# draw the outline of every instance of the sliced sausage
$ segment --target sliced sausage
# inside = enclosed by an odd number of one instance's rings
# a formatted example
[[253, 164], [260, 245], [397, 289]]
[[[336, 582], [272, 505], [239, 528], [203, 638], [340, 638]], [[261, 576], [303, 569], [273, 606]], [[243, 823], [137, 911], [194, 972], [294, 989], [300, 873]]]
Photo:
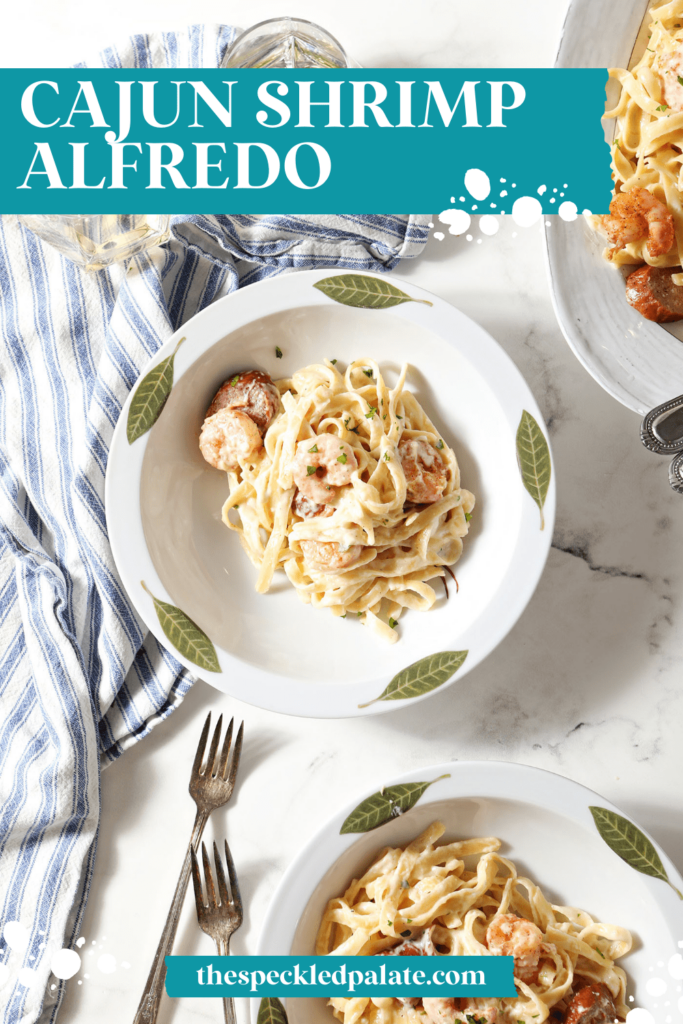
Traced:
[[280, 402], [279, 393], [268, 374], [258, 370], [251, 370], [235, 374], [221, 385], [206, 413], [208, 419], [224, 408], [238, 410], [247, 414], [254, 422], [263, 436], [277, 414]]
[[626, 283], [626, 296], [628, 303], [649, 320], [661, 323], [672, 322], [683, 319], [683, 287], [672, 283], [672, 275], [682, 273], [682, 268], [659, 268], [646, 265], [632, 272], [628, 277]]
[[579, 990], [572, 999], [567, 1009], [564, 1019], [564, 1024], [607, 1024], [611, 1024], [618, 1019], [614, 1002], [610, 992], [604, 984], [591, 982]]

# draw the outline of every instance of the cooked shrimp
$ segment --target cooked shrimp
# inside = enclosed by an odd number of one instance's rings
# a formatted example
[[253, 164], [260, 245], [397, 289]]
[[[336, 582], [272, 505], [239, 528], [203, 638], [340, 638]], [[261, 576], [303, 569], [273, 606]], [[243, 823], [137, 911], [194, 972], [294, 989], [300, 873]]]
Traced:
[[[459, 999], [445, 997], [423, 998], [423, 1008], [428, 1020], [435, 1024], [479, 1024], [498, 1024], [502, 1019], [496, 1006], [488, 1002], [482, 1005], [476, 1005], [472, 1002]], [[462, 1004], [459, 1008], [456, 1003]]]
[[293, 478], [302, 494], [315, 503], [325, 504], [333, 500], [336, 493], [335, 488], [351, 483], [353, 473], [359, 466], [351, 445], [341, 441], [335, 434], [326, 433], [299, 442], [292, 466]]
[[683, 73], [683, 50], [680, 45], [668, 54], [660, 55], [657, 62], [662, 89], [661, 100], [670, 113], [683, 111], [683, 84], [681, 80]]
[[627, 191], [618, 192], [610, 204], [610, 214], [595, 217], [594, 222], [597, 229], [608, 237], [618, 249], [622, 249], [628, 244], [648, 237], [647, 252], [652, 259], [666, 254], [672, 247], [675, 237], [673, 216], [666, 206], [645, 188], [635, 187]]
[[421, 439], [402, 440], [397, 449], [406, 480], [406, 499], [417, 504], [432, 503], [441, 498], [446, 484], [446, 474], [443, 462], [435, 447]]
[[234, 375], [223, 383], [216, 394], [207, 412], [207, 418], [212, 416], [222, 409], [228, 408], [242, 411], [252, 419], [263, 436], [277, 414], [280, 403], [279, 393], [268, 374], [258, 370], [251, 370]]
[[537, 972], [542, 949], [543, 935], [539, 928], [532, 922], [513, 914], [497, 914], [487, 928], [486, 943], [490, 951], [495, 955], [510, 955], [514, 957], [515, 973], [522, 981], [533, 980]]
[[361, 545], [352, 545], [343, 552], [337, 542], [302, 540], [300, 542], [305, 561], [314, 569], [321, 572], [337, 571], [351, 566], [360, 556], [362, 549]]
[[258, 450], [262, 447], [262, 438], [258, 428], [249, 415], [239, 411], [224, 408], [205, 420], [200, 435], [199, 446], [204, 459], [217, 469], [225, 471], [236, 470]]
[[326, 504], [319, 504], [312, 501], [297, 488], [292, 501], [292, 511], [303, 519], [308, 519], [320, 516], [328, 517], [334, 513], [334, 509]]

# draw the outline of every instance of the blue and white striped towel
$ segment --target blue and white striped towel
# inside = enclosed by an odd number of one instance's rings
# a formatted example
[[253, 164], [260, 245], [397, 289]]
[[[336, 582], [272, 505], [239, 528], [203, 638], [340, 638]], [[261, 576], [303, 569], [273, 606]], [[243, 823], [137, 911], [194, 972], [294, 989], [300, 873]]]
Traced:
[[[119, 413], [141, 370], [166, 339], [200, 308], [245, 284], [281, 272], [320, 265], [384, 271], [420, 252], [428, 235], [427, 216], [198, 216], [173, 218], [173, 241], [124, 267], [87, 275], [9, 217], [0, 220], [0, 929], [0, 1024], [54, 1021], [64, 987], [49, 972], [53, 954], [76, 941], [95, 853], [99, 811], [99, 771], [172, 712], [193, 680], [143, 629], [119, 580], [107, 540], [103, 495], [108, 448]], [[107, 50], [98, 61], [106, 67], [216, 66], [232, 37], [231, 28], [196, 26], [183, 33], [133, 37], [125, 47]]]

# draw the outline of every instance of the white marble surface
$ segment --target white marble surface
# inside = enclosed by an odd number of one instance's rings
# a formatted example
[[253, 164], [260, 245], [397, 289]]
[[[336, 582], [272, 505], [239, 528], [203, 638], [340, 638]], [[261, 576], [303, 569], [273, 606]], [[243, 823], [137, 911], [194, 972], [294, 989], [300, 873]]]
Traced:
[[[517, 231], [509, 221], [496, 237], [455, 238], [431, 239], [422, 257], [398, 270], [402, 276], [446, 298], [484, 326], [510, 354], [531, 385], [548, 422], [556, 463], [559, 509], [553, 548], [539, 588], [515, 630], [463, 683], [412, 708], [361, 721], [321, 722], [284, 718], [239, 704], [199, 682], [170, 720], [103, 774], [101, 827], [95, 873], [84, 923], [86, 971], [70, 982], [61, 1017], [64, 1024], [118, 1024], [132, 1020], [175, 883], [195, 811], [186, 789], [194, 749], [207, 710], [245, 720], [246, 743], [236, 798], [209, 822], [207, 838], [228, 836], [239, 871], [248, 916], [233, 945], [234, 952], [253, 952], [268, 901], [285, 867], [330, 811], [377, 783], [407, 769], [449, 759], [505, 759], [539, 766], [568, 776], [604, 794], [649, 829], [683, 869], [683, 812], [681, 805], [683, 690], [683, 500], [668, 490], [666, 462], [641, 448], [638, 418], [604, 394], [573, 357], [557, 328], [551, 307], [539, 228]], [[564, 0], [490, 0], [480, 9], [463, 0], [346, 0], [345, 5], [299, 0], [294, 13], [325, 23], [364, 66], [543, 65], [551, 62], [564, 10]], [[0, 66], [65, 64], [123, 34], [207, 20], [243, 24], [283, 12], [280, 0], [195, 1], [191, 8], [177, 0], [119, 0], [114, 7], [94, 7], [83, 0], [32, 0], [3, 13]], [[164, 1001], [159, 1024], [191, 1024], [222, 1019], [219, 1004], [206, 1000]], [[212, 943], [198, 931], [189, 899], [178, 931], [177, 953], [212, 952]], [[120, 966], [107, 976], [95, 967], [99, 952], [112, 953]]]

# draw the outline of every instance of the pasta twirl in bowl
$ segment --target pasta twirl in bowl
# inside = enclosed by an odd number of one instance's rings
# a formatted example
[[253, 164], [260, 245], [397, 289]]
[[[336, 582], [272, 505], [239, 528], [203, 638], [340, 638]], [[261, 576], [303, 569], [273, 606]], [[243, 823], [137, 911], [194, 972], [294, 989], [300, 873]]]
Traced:
[[[397, 623], [404, 609], [430, 610], [437, 598], [428, 581], [440, 578], [459, 559], [474, 505], [474, 495], [460, 487], [460, 472], [454, 452], [444, 441], [413, 394], [405, 388], [408, 364], [403, 365], [394, 388], [388, 386], [377, 363], [370, 359], [355, 360], [343, 373], [336, 360], [308, 366], [273, 384], [264, 374], [240, 373], [222, 385], [207, 412], [198, 444], [209, 464], [228, 471], [231, 492], [222, 509], [223, 524], [238, 534], [243, 547], [258, 572], [256, 591], [267, 594], [277, 570], [283, 568], [301, 600], [339, 616], [355, 615], [383, 640], [398, 641]], [[267, 429], [262, 440], [256, 426], [264, 405], [268, 405]], [[246, 409], [256, 414], [251, 427]], [[244, 429], [253, 438], [245, 446]]]
[[336, 1018], [346, 1024], [401, 1024], [467, 1024], [474, 1018], [479, 1024], [544, 1023], [552, 1013], [578, 1024], [581, 1008], [592, 1011], [589, 1020], [613, 1022], [626, 1017], [626, 974], [614, 961], [631, 951], [632, 937], [623, 926], [599, 923], [578, 907], [552, 905], [536, 883], [518, 874], [515, 863], [499, 854], [501, 840], [495, 837], [465, 839], [439, 845], [446, 827], [437, 820], [404, 848], [387, 848], [359, 879], [354, 879], [344, 894], [329, 901], [316, 940], [317, 955], [390, 955], [513, 956], [517, 996], [502, 999], [482, 998], [455, 999], [447, 996], [402, 999], [334, 998], [329, 1002]]
[[[382, 783], [328, 820], [289, 866], [273, 896], [262, 929], [257, 952], [261, 955], [334, 955], [508, 955], [514, 958], [516, 998], [456, 1000], [440, 989], [440, 998], [383, 998], [321, 999], [287, 998], [288, 1024], [332, 1024], [335, 1017], [346, 1024], [511, 1024], [550, 1021], [560, 1024], [613, 1024], [638, 1007], [633, 1019], [647, 1022], [670, 1014], [680, 994], [678, 942], [683, 924], [680, 875], [666, 855], [644, 833], [601, 796], [561, 776], [524, 765], [494, 762], [452, 762], [419, 769]], [[655, 878], [642, 858], [624, 859], [624, 848], [613, 842], [616, 830], [627, 832], [661, 870]], [[408, 810], [390, 809], [391, 802], [401, 800]], [[663, 991], [671, 1009], [661, 1013]], [[256, 1024], [258, 1001], [254, 1002], [252, 1018]]]
[[[124, 584], [147, 627], [189, 669], [239, 699], [277, 712], [314, 717], [350, 717], [381, 713], [429, 696], [475, 667], [510, 630], [534, 591], [551, 544], [556, 484], [542, 415], [520, 373], [491, 337], [447, 303], [391, 276], [391, 287], [406, 297], [390, 308], [357, 308], [336, 300], [317, 286], [337, 278], [314, 270], [276, 278], [240, 290], [199, 313], [161, 349], [124, 408], [111, 448], [106, 483], [107, 522], [115, 560]], [[258, 457], [234, 469], [220, 458], [221, 472], [205, 460], [199, 447], [212, 441], [204, 432], [216, 417], [242, 423], [244, 444]], [[216, 409], [245, 370], [275, 390], [267, 417], [243, 418], [244, 408]], [[323, 504], [327, 515], [301, 515], [302, 504], [286, 478], [296, 462], [302, 484], [331, 485], [331, 502], [302, 496], [308, 504]], [[146, 395], [170, 377], [173, 383], [153, 426], [145, 432]], [[334, 558], [360, 555], [348, 572], [312, 564], [324, 544], [334, 544]], [[351, 275], [367, 292], [388, 286], [382, 276]], [[408, 491], [426, 457], [431, 474], [420, 472], [431, 493]], [[457, 585], [448, 578], [449, 598], [438, 576], [456, 561]], [[343, 471], [340, 476], [327, 476], [330, 465]], [[392, 526], [400, 544], [383, 532]], [[337, 455], [325, 446], [342, 444]], [[271, 540], [277, 516], [280, 532]]]

